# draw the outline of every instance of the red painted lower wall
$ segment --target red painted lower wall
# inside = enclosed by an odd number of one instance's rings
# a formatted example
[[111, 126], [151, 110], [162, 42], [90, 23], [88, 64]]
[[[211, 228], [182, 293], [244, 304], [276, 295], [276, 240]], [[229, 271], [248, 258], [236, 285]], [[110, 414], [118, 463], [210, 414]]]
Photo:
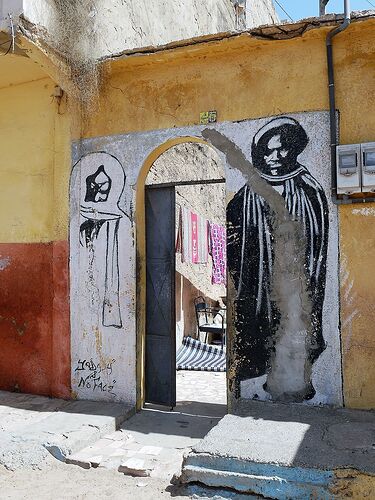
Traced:
[[0, 244], [0, 389], [67, 398], [70, 398], [70, 339], [68, 265], [68, 242], [56, 242], [43, 244]]

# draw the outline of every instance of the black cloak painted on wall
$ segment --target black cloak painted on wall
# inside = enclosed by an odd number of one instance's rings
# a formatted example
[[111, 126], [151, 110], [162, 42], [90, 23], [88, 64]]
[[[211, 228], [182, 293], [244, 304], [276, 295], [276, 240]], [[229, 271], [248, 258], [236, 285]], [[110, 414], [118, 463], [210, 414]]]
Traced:
[[[236, 334], [234, 347], [236, 358], [237, 381], [256, 377], [266, 374], [270, 369], [270, 357], [274, 343], [274, 336], [280, 320], [280, 313], [277, 303], [271, 299], [271, 286], [274, 256], [273, 243], [274, 238], [272, 213], [266, 201], [252, 190], [251, 185], [245, 184], [229, 203], [227, 209], [228, 233], [228, 268], [238, 296], [235, 301], [235, 320]], [[322, 332], [322, 313], [325, 289], [328, 236], [328, 207], [325, 193], [320, 185], [304, 166], [298, 163], [297, 159], [308, 143], [307, 133], [295, 119], [283, 117], [273, 119], [258, 131], [252, 142], [252, 160], [260, 175], [282, 195], [289, 213], [302, 224], [306, 238], [305, 262], [306, 278], [312, 302], [311, 324], [313, 337], [310, 344], [309, 355], [311, 364], [315, 361], [325, 348]], [[314, 389], [307, 397], [313, 397]]]

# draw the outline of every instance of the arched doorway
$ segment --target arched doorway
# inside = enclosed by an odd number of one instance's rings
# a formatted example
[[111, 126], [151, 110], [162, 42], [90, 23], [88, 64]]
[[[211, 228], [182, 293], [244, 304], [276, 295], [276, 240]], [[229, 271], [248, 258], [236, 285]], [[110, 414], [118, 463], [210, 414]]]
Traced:
[[[224, 283], [213, 283], [213, 258], [208, 254], [209, 228], [205, 242], [203, 237], [207, 221], [225, 226], [225, 182], [224, 167], [220, 158], [213, 148], [198, 138], [187, 137], [169, 141], [152, 153], [145, 163], [138, 179], [136, 216], [137, 234], [137, 400], [139, 409], [146, 401], [175, 406], [174, 384], [176, 379], [176, 346], [178, 351], [181, 344], [185, 345], [188, 337], [210, 345], [212, 350], [216, 349], [215, 343], [223, 342], [223, 338], [214, 334], [199, 334], [194, 299], [201, 295], [209, 306], [224, 306], [226, 291]], [[181, 212], [195, 214], [200, 222], [201, 254], [193, 258], [180, 248], [181, 253], [175, 253], [177, 230], [181, 229]], [[225, 373], [221, 373], [223, 396], [226, 402]], [[169, 396], [163, 391], [155, 396], [158, 388], [168, 385]], [[206, 370], [201, 372], [201, 380], [208, 374]], [[219, 329], [225, 328], [224, 317]], [[164, 332], [161, 339], [160, 332], [163, 328]], [[221, 343], [220, 348], [225, 349]]]

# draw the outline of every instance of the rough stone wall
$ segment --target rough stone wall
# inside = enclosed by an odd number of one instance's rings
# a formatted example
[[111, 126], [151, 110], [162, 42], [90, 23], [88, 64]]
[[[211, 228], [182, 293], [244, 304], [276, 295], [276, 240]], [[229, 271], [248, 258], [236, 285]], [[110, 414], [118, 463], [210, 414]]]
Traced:
[[[235, 29], [236, 25], [235, 11], [231, 0], [207, 0], [203, 2], [199, 0], [137, 0], [90, 0], [87, 4], [87, 17], [88, 25], [95, 24], [96, 40], [95, 44], [85, 48], [95, 57], [102, 57], [128, 49], [146, 46], [165, 44], [172, 41], [206, 34], [210, 34]], [[24, 10], [25, 17], [34, 24], [44, 27], [50, 32], [55, 28], [57, 13], [55, 0], [31, 0], [25, 3]], [[72, 37], [77, 37], [77, 43], [88, 34], [82, 33], [76, 33], [72, 32]]]
[[246, 27], [251, 28], [262, 25], [273, 24], [279, 22], [279, 18], [278, 17], [272, 0], [246, 0]]
[[214, 149], [204, 144], [190, 143], [182, 143], [169, 149], [156, 160], [150, 170], [147, 177], [146, 184], [153, 184], [180, 181], [209, 180], [212, 179], [224, 178], [225, 172], [221, 161]]

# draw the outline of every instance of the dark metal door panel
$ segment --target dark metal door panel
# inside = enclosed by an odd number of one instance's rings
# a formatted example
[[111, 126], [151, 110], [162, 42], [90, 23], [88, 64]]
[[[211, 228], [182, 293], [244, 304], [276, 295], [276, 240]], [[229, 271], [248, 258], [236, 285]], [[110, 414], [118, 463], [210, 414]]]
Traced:
[[173, 186], [164, 188], [146, 189], [145, 197], [146, 203], [146, 341], [145, 379], [146, 389], [146, 402], [164, 405], [172, 407], [176, 405], [176, 383], [175, 296], [175, 190]]

